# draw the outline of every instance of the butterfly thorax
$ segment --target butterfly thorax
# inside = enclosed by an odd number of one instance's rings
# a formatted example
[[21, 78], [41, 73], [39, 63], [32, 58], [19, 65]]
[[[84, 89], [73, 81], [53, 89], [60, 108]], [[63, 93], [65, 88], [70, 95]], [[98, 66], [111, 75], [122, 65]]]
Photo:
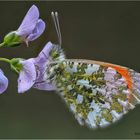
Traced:
[[57, 70], [59, 67], [60, 63], [61, 63], [65, 60], [65, 56], [64, 52], [61, 48], [61, 46], [54, 44], [53, 43], [53, 47], [51, 51], [50, 52], [49, 57], [46, 68], [46, 72], [45, 79], [46, 79], [52, 83], [54, 84], [55, 79], [57, 75]]

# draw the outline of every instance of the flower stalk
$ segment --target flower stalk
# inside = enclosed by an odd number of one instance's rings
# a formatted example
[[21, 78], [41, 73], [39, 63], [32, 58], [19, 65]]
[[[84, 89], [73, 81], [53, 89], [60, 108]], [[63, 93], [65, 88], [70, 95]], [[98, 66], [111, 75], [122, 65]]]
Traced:
[[17, 73], [19, 74], [19, 73], [22, 68], [22, 64], [19, 63], [20, 58], [14, 58], [10, 60], [11, 59], [5, 58], [0, 58], [0, 61], [6, 62], [6, 63], [10, 64], [11, 69]]
[[11, 64], [11, 60], [6, 58], [1, 58], [0, 56], [0, 61], [1, 61]]
[[5, 46], [5, 42], [4, 42], [0, 44], [0, 48], [1, 47]]

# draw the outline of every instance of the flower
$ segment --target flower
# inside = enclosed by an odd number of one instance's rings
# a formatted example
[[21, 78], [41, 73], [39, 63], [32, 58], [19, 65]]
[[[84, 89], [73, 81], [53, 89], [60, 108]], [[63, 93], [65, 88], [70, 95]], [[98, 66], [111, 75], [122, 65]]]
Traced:
[[8, 80], [1, 69], [0, 70], [0, 94], [1, 94], [7, 89], [8, 85]]
[[27, 60], [21, 60], [20, 62], [22, 65], [23, 66], [22, 71], [21, 69], [19, 73], [18, 84], [18, 93], [22, 93], [28, 90], [32, 87], [42, 90], [54, 90], [57, 88], [51, 83], [49, 83], [46, 79], [45, 81], [45, 76], [44, 74], [46, 70], [46, 66], [49, 58], [49, 54], [53, 47], [53, 44], [50, 42], [48, 42], [43, 49], [36, 58], [31, 58]]
[[28, 41], [32, 41], [39, 37], [43, 32], [45, 29], [45, 24], [43, 20], [41, 19], [39, 19], [39, 11], [38, 9], [34, 4], [29, 10], [23, 20], [20, 26], [16, 32], [18, 35], [23, 37]]
[[36, 66], [36, 70], [37, 74], [36, 80], [33, 86], [35, 88], [42, 90], [52, 90], [57, 89], [50, 83], [49, 83], [46, 81], [44, 76], [45, 76], [44, 74], [46, 71], [48, 61], [49, 57], [49, 54], [53, 47], [53, 44], [50, 42], [48, 42], [43, 49], [35, 59], [34, 57], [34, 65]]
[[20, 45], [23, 41], [24, 42], [27, 44], [28, 47], [28, 42], [31, 41], [35, 40], [36, 39], [44, 32], [45, 28], [45, 22], [41, 19], [39, 19], [39, 11], [38, 9], [34, 4], [28, 11], [23, 20], [21, 24], [17, 30], [15, 31], [13, 31], [9, 33], [4, 37], [4, 41], [0, 46], [7, 46], [11, 47]]
[[22, 65], [23, 66], [21, 70], [20, 71], [19, 77], [18, 80], [18, 93], [22, 93], [26, 91], [32, 87], [35, 81], [36, 77], [36, 73], [35, 66], [33, 62], [33, 61], [32, 57], [31, 59], [25, 60], [21, 60], [20, 62]]

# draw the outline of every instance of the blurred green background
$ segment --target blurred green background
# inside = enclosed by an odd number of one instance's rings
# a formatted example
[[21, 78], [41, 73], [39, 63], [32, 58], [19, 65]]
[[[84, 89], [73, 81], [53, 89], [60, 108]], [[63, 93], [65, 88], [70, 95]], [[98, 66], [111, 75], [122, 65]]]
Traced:
[[[28, 58], [37, 56], [45, 44], [50, 41], [57, 43], [57, 38], [53, 23], [52, 22], [50, 14], [51, 11], [58, 11], [59, 13], [63, 42], [63, 46], [68, 58], [81, 58], [98, 60], [118, 64], [132, 68], [140, 72], [140, 2], [52, 2], [48, 1], [36, 2], [8, 2], [0, 1], [0, 42], [1, 42], [5, 34], [12, 30], [16, 30], [20, 24], [25, 14], [32, 4], [37, 5], [40, 11], [40, 16], [47, 23], [47, 27], [43, 35], [35, 41], [29, 44], [30, 47], [23, 46], [19, 48], [0, 48], [0, 56], [9, 58], [18, 57]], [[32, 89], [23, 94], [17, 94], [17, 80], [18, 76], [10, 70], [8, 65], [0, 61], [0, 68], [2, 68], [9, 79], [9, 86], [6, 92], [0, 96], [0, 138], [75, 138], [140, 138], [140, 105], [126, 115], [117, 123], [103, 129], [91, 130], [85, 127], [80, 126], [76, 121], [73, 116], [59, 96], [55, 92], [41, 91], [34, 89]]]

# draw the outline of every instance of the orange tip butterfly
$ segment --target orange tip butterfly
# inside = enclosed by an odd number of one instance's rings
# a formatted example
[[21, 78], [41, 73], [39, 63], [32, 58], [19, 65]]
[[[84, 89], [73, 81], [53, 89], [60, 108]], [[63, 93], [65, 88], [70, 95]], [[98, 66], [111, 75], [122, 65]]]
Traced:
[[59, 44], [57, 45], [53, 44], [53, 48], [50, 53], [49, 60], [47, 64], [46, 70], [46, 74], [45, 76], [49, 83], [53, 83], [57, 88], [58, 93], [66, 103], [68, 107], [74, 115], [79, 124], [88, 126], [89, 128], [93, 128], [105, 127], [119, 120], [125, 114], [131, 110], [135, 108], [135, 105], [140, 103], [140, 73], [126, 67], [104, 62], [90, 60], [80, 59], [67, 59], [61, 47], [62, 42], [60, 29], [59, 25], [58, 14], [57, 12], [52, 12], [52, 16], [55, 26], [57, 33]]

